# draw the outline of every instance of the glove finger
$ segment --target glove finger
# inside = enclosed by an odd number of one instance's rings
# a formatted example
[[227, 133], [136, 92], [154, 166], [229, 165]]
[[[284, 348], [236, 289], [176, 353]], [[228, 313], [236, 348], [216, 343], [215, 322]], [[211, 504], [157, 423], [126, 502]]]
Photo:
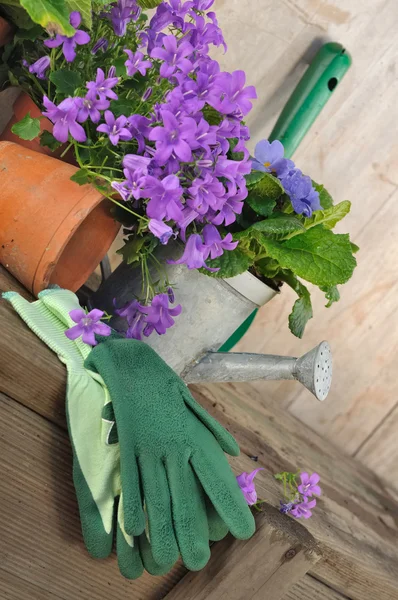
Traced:
[[146, 522], [144, 512], [142, 507], [143, 503], [141, 497], [139, 472], [138, 467], [134, 453], [130, 447], [124, 447], [122, 441], [119, 436], [121, 459], [121, 478], [123, 493], [123, 497], [124, 519], [125, 529], [128, 535], [137, 536], [141, 535], [145, 529]]
[[74, 456], [73, 469], [73, 477], [79, 509], [83, 538], [88, 551], [93, 558], [105, 558], [111, 555], [113, 544], [114, 501], [111, 505], [112, 498], [109, 498], [107, 510], [102, 517], [88, 485], [84, 477], [78, 461]]
[[177, 561], [179, 554], [178, 546], [175, 536], [172, 517], [170, 493], [169, 487], [164, 466], [161, 462], [148, 456], [138, 458], [146, 509], [148, 514], [150, 542], [154, 560], [160, 565], [166, 565], [173, 564]]
[[207, 563], [210, 557], [210, 552], [206, 511], [203, 491], [191, 468], [187, 457], [185, 458], [181, 455], [166, 457], [166, 468], [172, 502], [173, 520], [179, 548], [183, 562], [188, 569], [194, 571], [202, 569]]
[[139, 536], [138, 540], [142, 562], [146, 570], [149, 573], [154, 576], [159, 576], [164, 575], [170, 571], [174, 565], [175, 561], [167, 565], [160, 565], [154, 560], [152, 549], [145, 532]]
[[209, 536], [209, 541], [220, 541], [228, 534], [229, 530], [227, 525], [221, 518], [215, 509], [212, 503], [205, 493], [205, 499], [207, 518], [208, 522]]
[[127, 535], [124, 529], [123, 500], [119, 498], [118, 509], [118, 517], [116, 539], [116, 549], [119, 569], [121, 574], [128, 579], [137, 579], [143, 574], [144, 570], [139, 547], [138, 538]]
[[240, 452], [239, 446], [233, 436], [215, 419], [194, 399], [186, 385], [181, 382], [181, 391], [184, 401], [189, 408], [209, 431], [213, 434], [223, 451], [232, 456], [239, 456]]
[[207, 431], [202, 433], [202, 439], [206, 441], [201, 446], [191, 457], [191, 464], [205, 491], [217, 512], [235, 537], [239, 539], [249, 539], [255, 531], [255, 524], [253, 516], [238, 485], [235, 477], [225, 456], [214, 437]]

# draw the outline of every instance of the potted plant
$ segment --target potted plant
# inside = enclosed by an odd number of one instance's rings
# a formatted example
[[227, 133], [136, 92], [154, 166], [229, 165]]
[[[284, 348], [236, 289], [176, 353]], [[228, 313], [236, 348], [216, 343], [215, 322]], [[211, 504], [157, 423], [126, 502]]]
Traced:
[[[321, 288], [330, 304], [338, 299], [337, 285], [347, 282], [355, 267], [354, 248], [347, 236], [334, 234], [331, 229], [350, 210], [348, 201], [334, 206], [329, 194], [284, 158], [280, 143], [260, 142], [252, 160], [247, 147], [249, 132], [244, 122], [257, 95], [253, 86], [247, 85], [244, 71], [223, 72], [209, 54], [211, 46], [226, 46], [212, 8], [213, 0], [161, 1], [151, 19], [135, 0], [120, 0], [93, 12], [91, 31], [84, 27], [79, 12], [70, 13], [73, 35], [40, 36], [35, 41], [21, 40], [10, 55], [13, 80], [23, 87], [54, 128], [40, 133], [40, 119], [29, 114], [12, 127], [13, 132], [31, 140], [40, 134], [40, 144], [53, 150], [64, 144], [63, 154], [72, 150], [80, 169], [71, 178], [81, 185], [90, 184], [115, 204], [115, 214], [125, 228], [125, 246], [119, 251], [128, 265], [138, 265], [140, 288], [127, 306], [116, 309], [128, 318], [128, 335], [140, 338], [154, 332], [164, 334], [181, 310], [172, 307], [174, 296], [169, 261], [196, 271], [200, 281], [207, 277], [229, 279], [243, 274], [246, 282], [252, 278], [276, 292], [283, 281], [293, 287], [299, 295], [289, 322], [294, 335], [301, 336], [312, 313], [309, 293], [299, 279], [305, 279]], [[158, 250], [167, 247], [178, 237], [178, 256], [171, 257]], [[242, 284], [235, 281], [234, 293], [242, 293]], [[128, 287], [123, 269], [124, 287]]]

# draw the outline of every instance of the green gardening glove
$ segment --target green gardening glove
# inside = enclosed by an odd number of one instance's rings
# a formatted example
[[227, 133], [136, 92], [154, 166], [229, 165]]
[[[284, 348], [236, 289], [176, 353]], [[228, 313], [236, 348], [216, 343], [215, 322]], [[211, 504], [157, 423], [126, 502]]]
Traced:
[[212, 509], [228, 527], [235, 538], [248, 539], [255, 531], [254, 519], [223, 452], [236, 456], [240, 451], [233, 437], [196, 402], [183, 382], [148, 345], [132, 339], [109, 339], [95, 347], [85, 362], [86, 368], [101, 375], [111, 394], [120, 446], [121, 473], [126, 533], [139, 536], [144, 530], [146, 521], [143, 509], [143, 499], [148, 516], [150, 541], [154, 559], [161, 564], [177, 557], [179, 551], [184, 563], [191, 570], [202, 569], [210, 558], [208, 521], [206, 515], [206, 502], [211, 502]]
[[8, 292], [3, 295], [40, 339], [52, 349], [66, 366], [68, 371], [66, 413], [73, 452], [73, 477], [78, 501], [84, 540], [89, 553], [96, 558], [106, 558], [112, 551], [115, 520], [117, 524], [116, 544], [119, 568], [124, 576], [134, 579], [140, 576], [144, 569], [155, 575], [165, 574], [174, 563], [159, 565], [155, 562], [145, 532], [135, 538], [126, 534], [124, 527], [123, 502], [117, 499], [122, 496], [120, 474], [120, 451], [111, 434], [112, 424], [103, 417], [111, 412], [111, 400], [107, 389], [101, 377], [96, 373], [90, 373], [84, 366], [84, 361], [92, 349], [80, 340], [71, 341], [65, 335], [65, 331], [74, 324], [67, 313], [80, 307], [77, 298], [73, 293], [65, 290], [55, 289], [42, 292], [36, 302], [30, 303], [16, 293]]

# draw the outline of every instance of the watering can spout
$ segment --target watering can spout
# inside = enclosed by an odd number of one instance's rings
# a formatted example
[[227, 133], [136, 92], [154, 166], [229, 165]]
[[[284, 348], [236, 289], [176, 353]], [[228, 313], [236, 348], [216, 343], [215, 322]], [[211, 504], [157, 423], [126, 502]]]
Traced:
[[209, 352], [193, 366], [187, 368], [182, 376], [186, 383], [221, 382], [240, 382], [258, 380], [287, 380], [294, 379], [299, 381], [320, 401], [325, 400], [329, 392], [332, 378], [332, 357], [330, 347], [327, 342], [323, 342], [300, 358], [244, 353], [225, 353]]

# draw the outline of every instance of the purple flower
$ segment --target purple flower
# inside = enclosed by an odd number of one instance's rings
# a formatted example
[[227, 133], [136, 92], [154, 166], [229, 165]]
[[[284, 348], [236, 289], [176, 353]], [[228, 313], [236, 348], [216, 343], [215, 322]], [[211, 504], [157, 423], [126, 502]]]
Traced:
[[173, 234], [172, 228], [162, 221], [155, 219], [150, 219], [149, 224], [149, 229], [153, 235], [160, 239], [161, 244], [166, 245], [168, 241]]
[[217, 77], [216, 82], [220, 92], [219, 96], [217, 100], [212, 99], [211, 104], [214, 108], [223, 114], [240, 113], [244, 116], [251, 110], [252, 106], [251, 99], [256, 99], [257, 95], [254, 86], [245, 87], [246, 80], [246, 76], [245, 72], [241, 70], [237, 70], [232, 73], [222, 73]]
[[124, 201], [129, 201], [133, 197], [136, 201], [143, 197], [143, 192], [146, 182], [146, 174], [142, 171], [138, 169], [134, 171], [132, 171], [126, 168], [123, 172], [126, 178], [124, 181], [120, 182], [115, 181], [111, 183], [112, 188], [116, 190]]
[[148, 336], [155, 330], [160, 336], [166, 333], [167, 329], [174, 325], [174, 320], [172, 317], [178, 316], [182, 311], [181, 304], [171, 309], [169, 306], [170, 299], [168, 294], [158, 294], [153, 299], [150, 306], [147, 310], [147, 315], [146, 319], [147, 325], [144, 331], [144, 335]]
[[126, 128], [127, 118], [123, 115], [122, 115], [116, 119], [111, 111], [107, 110], [105, 113], [105, 121], [107, 122], [102, 124], [97, 127], [97, 131], [107, 134], [112, 144], [115, 146], [119, 143], [119, 140], [126, 141], [131, 140], [133, 134]]
[[126, 154], [123, 159], [122, 163], [124, 168], [128, 169], [132, 171], [139, 170], [146, 174], [147, 174], [148, 170], [149, 163], [151, 162], [151, 158], [132, 154]]
[[304, 176], [299, 169], [295, 169], [282, 179], [282, 183], [285, 190], [291, 201], [294, 211], [298, 214], [302, 214], [306, 217], [311, 217], [313, 211], [322, 209], [319, 200], [319, 194], [313, 188], [311, 178], [308, 176]]
[[294, 166], [293, 161], [284, 158], [284, 148], [281, 142], [275, 139], [271, 144], [268, 140], [263, 140], [256, 144], [254, 155], [256, 157], [252, 161], [252, 167], [254, 170], [271, 173], [276, 173], [277, 177], [281, 178], [287, 175]]
[[87, 314], [81, 309], [75, 309], [69, 312], [69, 315], [73, 321], [78, 324], [65, 331], [65, 335], [71, 340], [74, 340], [81, 336], [83, 342], [92, 346], [98, 345], [94, 334], [96, 333], [103, 336], [109, 336], [111, 333], [111, 328], [104, 323], [100, 322], [100, 320], [103, 316], [104, 312], [97, 309], [93, 309]]
[[319, 485], [317, 485], [320, 480], [320, 476], [316, 473], [314, 473], [310, 476], [307, 472], [302, 472], [300, 475], [301, 483], [298, 487], [298, 491], [305, 497], [310, 497], [314, 494], [320, 497], [321, 493], [321, 489]]
[[165, 164], [172, 154], [174, 152], [179, 159], [184, 162], [189, 162], [192, 158], [191, 142], [193, 143], [196, 130], [196, 124], [193, 118], [185, 117], [179, 122], [175, 116], [167, 110], [162, 110], [163, 127], [159, 126], [152, 129], [149, 135], [149, 139], [156, 142], [156, 151], [155, 158], [161, 164]]
[[178, 222], [183, 216], [181, 199], [183, 191], [180, 185], [179, 178], [175, 175], [167, 175], [163, 180], [150, 176], [147, 177], [146, 186], [146, 194], [150, 199], [146, 209], [147, 214], [151, 219], [162, 220], [173, 220]]
[[176, 261], [167, 261], [171, 264], [186, 264], [189, 269], [195, 269], [204, 268], [207, 270], [214, 272], [218, 271], [219, 269], [210, 268], [206, 265], [205, 261], [208, 255], [208, 251], [207, 246], [203, 244], [201, 236], [198, 234], [192, 234], [188, 239], [182, 257]]
[[153, 92], [153, 88], [151, 87], [149, 87], [144, 93], [142, 97], [143, 102], [144, 101], [147, 101], [151, 96]]
[[144, 54], [138, 50], [134, 53], [130, 50], [127, 49], [123, 51], [129, 56], [128, 60], [124, 63], [126, 67], [128, 76], [134, 76], [138, 71], [142, 76], [146, 76], [146, 70], [152, 67], [152, 62], [148, 60], [144, 60]]
[[293, 508], [291, 509], [290, 514], [296, 518], [302, 518], [309, 519], [312, 515], [312, 510], [316, 505], [316, 500], [307, 501], [306, 498], [304, 501], [298, 504], [295, 504]]
[[143, 329], [146, 325], [146, 318], [147, 308], [134, 299], [121, 308], [115, 310], [115, 313], [121, 317], [126, 319], [129, 326], [126, 333], [126, 337], [135, 339], [142, 340]]
[[54, 123], [53, 132], [54, 137], [60, 142], [65, 143], [68, 139], [69, 132], [73, 138], [79, 142], [83, 142], [86, 141], [86, 135], [82, 126], [76, 122], [79, 109], [75, 98], [67, 98], [64, 100], [57, 106], [48, 99], [46, 95], [43, 98], [43, 103], [46, 110], [41, 113], [50, 119]]
[[293, 502], [283, 503], [285, 502], [280, 501], [280, 512], [283, 514], [288, 514], [294, 507], [295, 506]]
[[107, 49], [109, 44], [108, 40], [104, 37], [100, 37], [97, 41], [93, 46], [91, 52], [94, 56], [101, 49], [104, 53]]
[[126, 34], [127, 26], [132, 20], [137, 20], [140, 15], [141, 10], [136, 1], [137, 0], [119, 0], [113, 4], [109, 16], [112, 22], [115, 35], [121, 37]]
[[79, 12], [73, 11], [70, 15], [70, 25], [76, 29], [74, 36], [68, 37], [60, 34], [56, 34], [55, 38], [45, 41], [44, 45], [50, 48], [54, 48], [63, 45], [63, 53], [67, 62], [73, 62], [76, 56], [76, 50], [75, 52], [76, 45], [84, 45], [90, 42], [90, 36], [87, 32], [77, 29], [81, 22], [81, 16]]
[[216, 216], [211, 219], [213, 224], [218, 225], [225, 223], [226, 227], [236, 221], [236, 214], [241, 214], [243, 207], [243, 202], [237, 201], [230, 197], [225, 203], [221, 210]]
[[204, 243], [207, 248], [207, 254], [206, 258], [210, 255], [210, 259], [215, 259], [223, 254], [224, 250], [233, 250], [238, 246], [238, 242], [232, 242], [232, 234], [230, 233], [227, 234], [223, 240], [220, 234], [216, 227], [211, 224], [209, 224], [204, 227], [203, 232]]
[[205, 214], [208, 210], [209, 206], [215, 210], [221, 209], [225, 200], [225, 189], [222, 183], [216, 178], [209, 173], [207, 173], [204, 178], [198, 178], [194, 180], [189, 188], [189, 192], [191, 196], [187, 201], [188, 206], [194, 209], [200, 214]]
[[77, 117], [77, 121], [84, 122], [90, 117], [91, 121], [96, 123], [100, 120], [101, 116], [100, 111], [105, 110], [109, 107], [110, 103], [106, 98], [102, 99], [98, 99], [92, 91], [88, 92], [84, 98], [76, 98], [76, 104], [79, 109]]
[[49, 68], [50, 64], [50, 57], [48, 56], [43, 56], [31, 65], [29, 67], [29, 72], [37, 75], [38, 79], [42, 79], [42, 80], [46, 79], [45, 73], [48, 68]]
[[86, 86], [89, 91], [95, 93], [101, 100], [107, 98], [117, 100], [119, 96], [111, 89], [118, 83], [119, 79], [118, 77], [111, 77], [105, 78], [105, 73], [101, 68], [97, 68], [96, 80], [87, 82]]
[[187, 41], [182, 41], [179, 45], [177, 38], [173, 35], [167, 35], [162, 40], [162, 47], [156, 47], [152, 50], [150, 55], [153, 58], [162, 60], [163, 62], [160, 68], [160, 75], [164, 78], [170, 78], [175, 72], [177, 68], [181, 70], [185, 74], [192, 70], [192, 63], [186, 57], [191, 55], [194, 50], [193, 46]]
[[249, 506], [256, 504], [257, 500], [257, 493], [255, 488], [254, 479], [256, 475], [259, 471], [264, 470], [263, 468], [258, 468], [250, 473], [244, 472], [236, 477], [237, 482], [243, 493], [246, 501]]

